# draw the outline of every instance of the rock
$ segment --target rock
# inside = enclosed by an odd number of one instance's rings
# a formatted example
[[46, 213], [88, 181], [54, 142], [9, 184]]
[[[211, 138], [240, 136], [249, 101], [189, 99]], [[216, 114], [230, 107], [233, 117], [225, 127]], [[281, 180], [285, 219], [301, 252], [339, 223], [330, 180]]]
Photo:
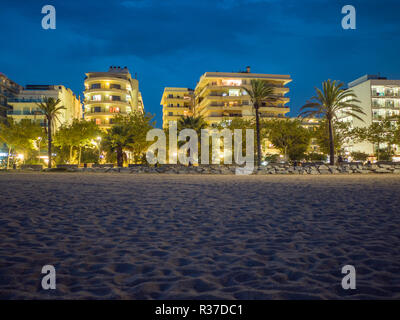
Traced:
[[361, 169], [357, 169], [353, 171], [355, 172], [353, 173], [363, 174], [367, 174], [371, 172], [369, 170]]
[[387, 173], [391, 173], [393, 172], [387, 169], [381, 168], [379, 168], [373, 171], [376, 173], [383, 174]]

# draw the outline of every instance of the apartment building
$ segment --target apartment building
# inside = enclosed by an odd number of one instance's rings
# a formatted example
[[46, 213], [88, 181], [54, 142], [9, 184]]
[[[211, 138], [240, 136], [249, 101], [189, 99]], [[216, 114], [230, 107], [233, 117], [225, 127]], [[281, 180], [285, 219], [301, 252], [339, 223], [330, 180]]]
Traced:
[[161, 101], [161, 104], [163, 108], [163, 129], [167, 128], [169, 121], [178, 121], [182, 116], [186, 116], [193, 115], [194, 107], [194, 90], [187, 88], [182, 88], [166, 87], [164, 90]]
[[30, 119], [39, 122], [42, 127], [46, 125], [45, 117], [37, 104], [45, 101], [45, 99], [52, 98], [61, 100], [59, 106], [64, 106], [65, 110], [60, 110], [58, 117], [58, 121], [55, 122], [55, 128], [58, 128], [60, 125], [72, 123], [73, 119], [81, 119], [83, 114], [82, 109], [82, 104], [79, 97], [74, 94], [72, 90], [62, 85], [28, 85], [13, 98], [9, 99], [9, 103], [13, 109], [8, 111], [8, 115], [16, 121], [20, 121], [22, 119]]
[[207, 72], [202, 75], [194, 91], [186, 88], [165, 88], [161, 102], [163, 109], [163, 128], [167, 127], [169, 121], [178, 119], [181, 115], [200, 115], [204, 117], [207, 123], [211, 126], [224, 120], [231, 120], [239, 117], [247, 120], [254, 118], [255, 114], [250, 98], [247, 92], [251, 86], [251, 81], [256, 79], [265, 81], [274, 85], [277, 100], [273, 102], [263, 102], [260, 108], [260, 114], [261, 118], [283, 118], [290, 110], [287, 104], [290, 100], [286, 95], [289, 91], [287, 84], [292, 81], [289, 75], [277, 75], [252, 73], [249, 66], [245, 71], [235, 73], [217, 72]]
[[275, 88], [276, 101], [272, 102], [264, 101], [259, 110], [261, 118], [283, 118], [290, 110], [286, 104], [291, 100], [284, 95], [289, 92], [289, 88], [285, 86], [292, 81], [289, 75], [278, 75], [251, 73], [248, 66], [246, 71], [236, 73], [214, 72], [206, 72], [200, 79], [195, 90], [195, 114], [203, 116], [211, 126], [224, 120], [231, 120], [238, 117], [245, 119], [250, 119], [254, 118], [255, 114], [250, 98], [247, 92], [251, 87], [251, 80], [262, 80], [273, 84]]
[[112, 126], [114, 117], [118, 114], [128, 114], [132, 112], [144, 112], [144, 108], [142, 96], [139, 90], [139, 83], [137, 79], [132, 77], [127, 67], [124, 68], [111, 66], [107, 72], [92, 72], [86, 73], [86, 77], [84, 82], [85, 88], [84, 115], [85, 119], [95, 121], [101, 128], [105, 129]]
[[9, 99], [15, 98], [15, 96], [24, 88], [10, 79], [4, 74], [0, 72], [0, 121], [5, 121], [7, 116], [7, 112], [11, 111], [11, 107], [8, 103]]
[[[364, 120], [362, 121], [356, 118], [339, 114], [340, 121], [345, 121], [350, 123], [352, 127], [368, 127], [374, 122], [400, 114], [400, 80], [392, 80], [376, 75], [365, 75], [348, 84], [349, 89], [353, 90], [357, 97], [361, 101], [360, 105], [366, 114], [366, 115], [360, 117]], [[354, 151], [363, 152], [373, 156], [376, 146], [368, 142], [357, 143], [350, 141], [345, 147], [346, 152], [352, 152]], [[395, 146], [395, 150], [398, 155], [400, 154], [400, 150], [399, 146]], [[381, 144], [380, 148], [386, 148], [385, 144]]]

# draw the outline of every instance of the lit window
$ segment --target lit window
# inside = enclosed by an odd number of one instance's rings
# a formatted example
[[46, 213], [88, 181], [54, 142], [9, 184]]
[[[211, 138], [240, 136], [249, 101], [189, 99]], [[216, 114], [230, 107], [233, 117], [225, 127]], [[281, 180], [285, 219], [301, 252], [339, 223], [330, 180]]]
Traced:
[[109, 109], [111, 113], [119, 113], [120, 112], [120, 108], [118, 107], [110, 107], [110, 109]]
[[229, 92], [229, 96], [239, 96], [240, 92], [240, 90], [238, 89], [230, 89]]
[[242, 85], [242, 80], [230, 79], [226, 79], [228, 80], [222, 80], [222, 85], [227, 86], [238, 86]]
[[102, 124], [101, 123], [101, 119], [95, 119], [95, 123], [98, 125]]
[[92, 101], [101, 101], [101, 95], [93, 95], [92, 97]]

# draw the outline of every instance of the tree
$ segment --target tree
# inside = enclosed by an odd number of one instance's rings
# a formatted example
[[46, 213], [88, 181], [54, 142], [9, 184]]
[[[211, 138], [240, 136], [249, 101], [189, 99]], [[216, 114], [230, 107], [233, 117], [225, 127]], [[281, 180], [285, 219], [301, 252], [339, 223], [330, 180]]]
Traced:
[[364, 121], [359, 115], [365, 115], [362, 109], [357, 103], [360, 103], [356, 96], [352, 90], [347, 90], [343, 88], [344, 84], [336, 81], [327, 80], [322, 83], [323, 88], [322, 91], [320, 89], [316, 88], [317, 95], [311, 98], [300, 110], [300, 116], [304, 118], [307, 117], [322, 117], [327, 120], [329, 143], [330, 164], [334, 165], [335, 148], [334, 135], [334, 120], [338, 118], [339, 113], [345, 116], [350, 116], [360, 120], [360, 121]]
[[[350, 141], [351, 136], [355, 138], [358, 136], [355, 130], [351, 129], [349, 122], [336, 122], [335, 120], [333, 127], [333, 136], [334, 146], [336, 151], [341, 151], [345, 143]], [[329, 155], [330, 153], [329, 125], [326, 119], [322, 119], [318, 127], [312, 132], [312, 136], [315, 140], [318, 146], [320, 151], [324, 154]]]
[[88, 147], [93, 147], [94, 144], [96, 144], [97, 137], [101, 136], [101, 131], [97, 124], [92, 121], [88, 121], [80, 119], [74, 119], [71, 125], [62, 125], [56, 133], [54, 137], [54, 144], [59, 147], [64, 148], [64, 147], [69, 148], [69, 163], [74, 163], [73, 151], [74, 147], [78, 149], [78, 164], [82, 163], [81, 162], [81, 156], [82, 150]]
[[147, 149], [152, 143], [151, 141], [147, 141], [146, 138], [148, 131], [154, 128], [156, 124], [154, 120], [154, 116], [148, 113], [144, 114], [139, 112], [134, 112], [128, 116], [127, 120], [131, 128], [131, 132], [133, 137], [133, 140], [128, 147], [128, 150], [132, 152], [135, 163], [141, 162], [144, 158], [145, 153]]
[[125, 150], [133, 152], [137, 160], [141, 159], [141, 155], [145, 152], [147, 148], [151, 143], [146, 141], [146, 136], [149, 129], [153, 128], [154, 122], [152, 122], [153, 116], [146, 114], [146, 115], [139, 113], [133, 113], [127, 116], [117, 115], [114, 119], [114, 124], [106, 133], [103, 140], [103, 148], [111, 153], [116, 152], [118, 166], [122, 168], [124, 160], [124, 152]]
[[[378, 160], [382, 160], [382, 156], [385, 154], [385, 158], [393, 154], [392, 145], [396, 143], [396, 128], [393, 124], [391, 119], [382, 119], [381, 121], [373, 122], [370, 126], [361, 128], [355, 128], [359, 141], [367, 141], [373, 144], [376, 154]], [[382, 152], [381, 145], [385, 143], [387, 144], [387, 148], [386, 152]]]
[[68, 163], [70, 163], [70, 164], [74, 162], [73, 152], [73, 148], [78, 145], [77, 138], [77, 137], [73, 130], [72, 125], [69, 125], [63, 124], [54, 135], [54, 144], [55, 146], [60, 148], [61, 149], [68, 148], [69, 150], [69, 159]]
[[24, 155], [24, 162], [27, 157], [29, 152], [33, 151], [35, 147], [34, 143], [37, 139], [43, 135], [43, 131], [39, 124], [28, 119], [24, 119], [19, 122], [15, 122], [12, 118], [8, 118], [6, 123], [0, 123], [0, 141], [7, 145], [8, 150], [7, 167], [8, 169], [10, 166], [10, 156], [13, 150], [20, 153]]
[[269, 121], [268, 137], [272, 144], [278, 149], [279, 149], [284, 156], [287, 161], [288, 157], [291, 160], [300, 160], [303, 158], [306, 151], [310, 143], [311, 137], [310, 131], [302, 127], [301, 121], [297, 120], [285, 119], [287, 120], [273, 120]]
[[45, 98], [43, 102], [36, 104], [39, 108], [44, 114], [47, 121], [48, 148], [48, 168], [52, 168], [52, 134], [54, 130], [56, 120], [59, 121], [58, 116], [62, 110], [67, 109], [63, 106], [59, 106], [62, 100], [51, 98]]
[[274, 86], [270, 83], [265, 81], [259, 80], [251, 80], [251, 86], [250, 90], [243, 88], [249, 94], [256, 116], [256, 137], [257, 143], [256, 141], [257, 151], [257, 165], [260, 166], [261, 162], [261, 152], [260, 121], [259, 108], [261, 107], [263, 102], [268, 102], [275, 101], [276, 99]]
[[[198, 137], [201, 137], [201, 130], [205, 129], [209, 126], [208, 125], [205, 121], [205, 120], [201, 115], [199, 116], [184, 116], [180, 117], [177, 123], [177, 130], [179, 135], [179, 132], [185, 129], [193, 129], [196, 133]], [[201, 154], [201, 142], [199, 138], [198, 143], [198, 150], [200, 150], [199, 155]], [[177, 145], [182, 146], [185, 142], [183, 141], [179, 141]], [[189, 156], [190, 151], [188, 148], [187, 152], [187, 156]], [[189, 137], [187, 137], [187, 142], [189, 139]], [[191, 162], [189, 160], [189, 166]], [[211, 146], [210, 144], [210, 148], [211, 150]]]
[[[230, 129], [233, 135], [235, 129], [239, 129], [242, 130], [242, 153], [246, 153], [247, 144], [246, 141], [246, 135], [247, 137], [246, 131], [247, 129], [251, 129], [255, 131], [256, 125], [254, 120], [250, 119], [236, 118], [231, 119], [233, 120], [229, 120], [225, 119], [217, 125], [217, 129], [221, 130], [225, 128]], [[261, 134], [262, 139], [265, 135], [263, 131], [263, 126], [264, 128], [263, 122], [260, 122], [260, 128]], [[256, 149], [257, 147], [255, 143], [254, 146], [253, 154], [256, 154]], [[254, 136], [253, 134], [253, 138], [254, 140]]]
[[[87, 147], [93, 148], [94, 144], [96, 147], [97, 145], [95, 141], [101, 135], [101, 131], [97, 124], [93, 121], [75, 120], [72, 125], [72, 129], [73, 133], [77, 136], [77, 146], [79, 150], [78, 155], [78, 164], [80, 164], [82, 155], [82, 149], [89, 148]], [[101, 142], [96, 142], [99, 143]]]
[[184, 129], [194, 129], [199, 137], [201, 136], [201, 131], [202, 129], [206, 129], [208, 126], [203, 117], [201, 116], [183, 116], [178, 120], [177, 124], [177, 128], [178, 132]]
[[129, 147], [130, 143], [134, 140], [130, 128], [124, 123], [116, 123], [109, 129], [108, 129], [106, 134], [103, 140], [103, 145], [106, 150], [110, 152], [116, 152], [117, 156], [117, 163], [118, 167], [123, 167], [124, 157], [123, 153], [125, 148]]

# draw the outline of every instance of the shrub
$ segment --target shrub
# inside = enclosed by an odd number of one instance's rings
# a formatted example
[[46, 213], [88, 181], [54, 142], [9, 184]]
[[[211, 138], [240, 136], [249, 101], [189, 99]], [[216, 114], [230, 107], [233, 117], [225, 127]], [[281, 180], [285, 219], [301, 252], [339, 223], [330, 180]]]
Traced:
[[327, 157], [325, 154], [317, 153], [313, 152], [313, 153], [306, 154], [306, 160], [309, 161], [324, 161], [328, 158]]
[[44, 169], [45, 172], [67, 172], [68, 170], [67, 168], [63, 167], [56, 167], [58, 168]]
[[368, 159], [369, 155], [367, 153], [361, 152], [352, 152], [351, 155], [352, 158], [357, 161], [366, 161]]

